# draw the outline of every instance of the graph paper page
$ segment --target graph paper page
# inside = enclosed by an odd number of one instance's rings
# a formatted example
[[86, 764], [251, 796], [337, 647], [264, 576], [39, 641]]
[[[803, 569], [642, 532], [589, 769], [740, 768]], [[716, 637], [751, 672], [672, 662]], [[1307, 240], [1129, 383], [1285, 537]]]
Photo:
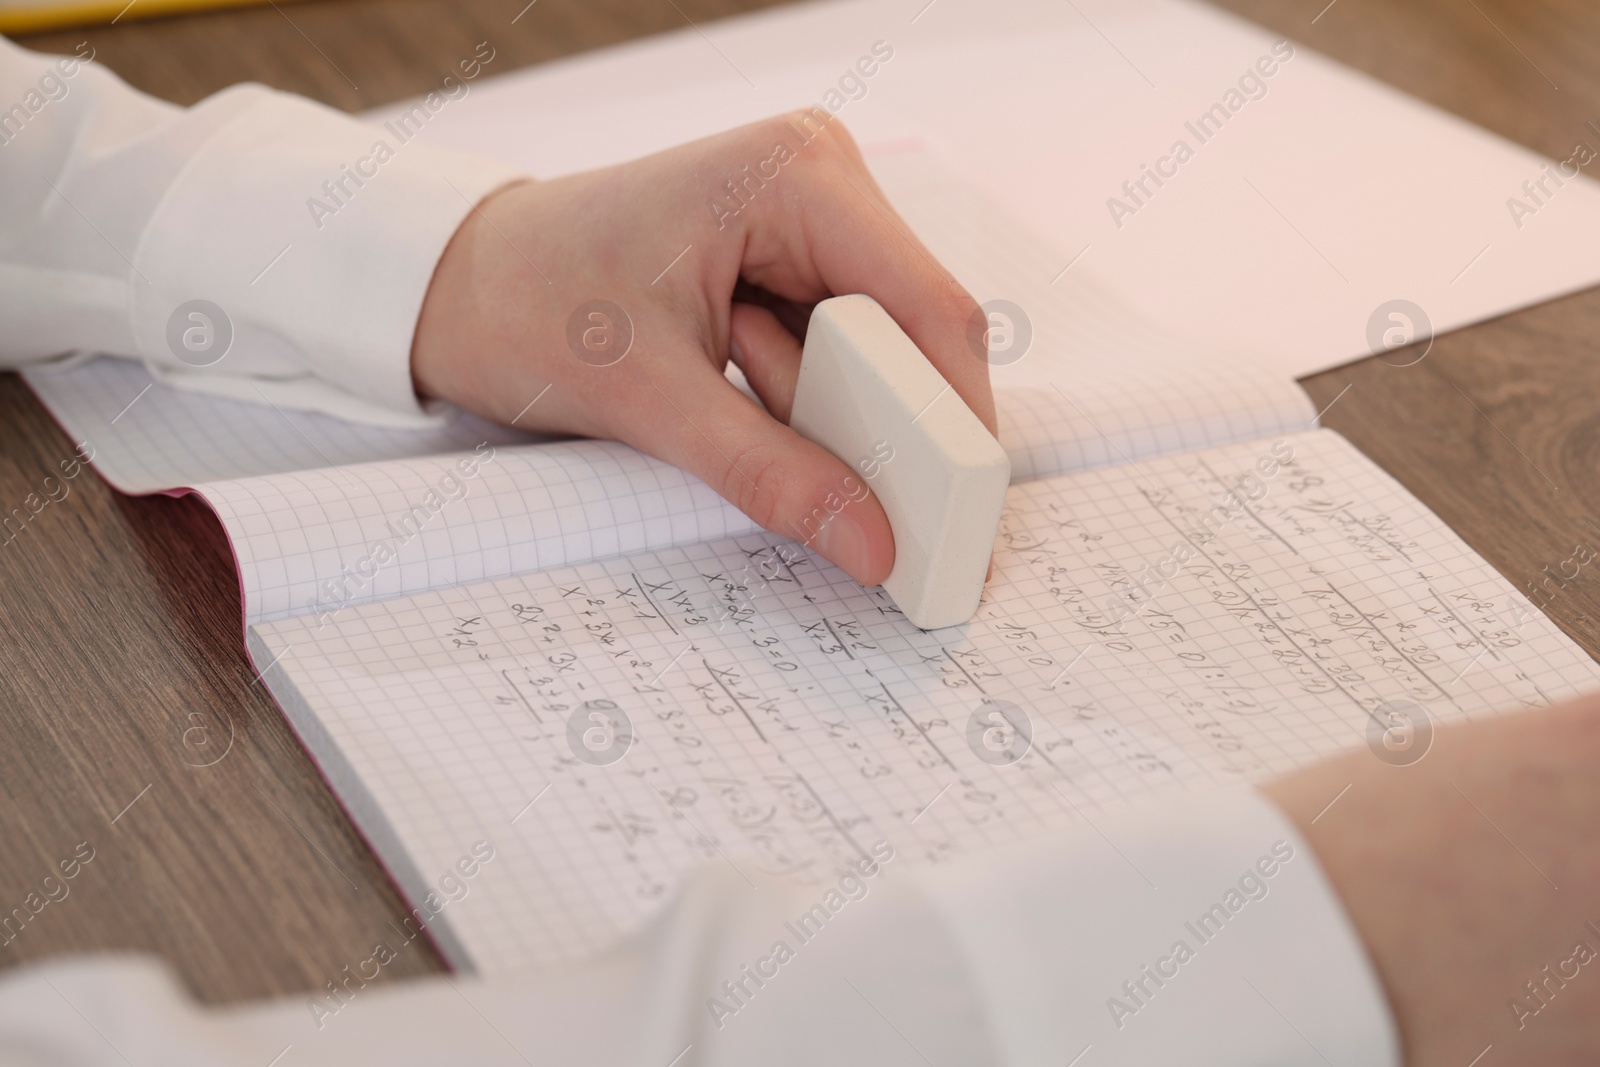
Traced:
[[93, 466], [112, 486], [126, 493], [141, 494], [197, 486], [210, 482], [457, 451], [486, 440], [497, 445], [539, 440], [533, 435], [497, 425], [456, 410], [444, 425], [428, 430], [391, 429], [349, 422], [328, 415], [195, 393], [157, 383], [140, 363], [104, 355], [68, 369], [36, 368], [23, 371], [24, 379], [75, 441], [88, 441], [95, 447]]
[[759, 528], [696, 477], [616, 442], [574, 441], [535, 446], [495, 447], [484, 442], [471, 452], [276, 475], [203, 486], [199, 489], [226, 526], [240, 573], [247, 622], [305, 613], [319, 624], [362, 603], [609, 556], [721, 538]]
[[[749, 519], [698, 479], [622, 444], [596, 441], [496, 445], [486, 436], [473, 451], [276, 474], [198, 486], [229, 532], [240, 571], [247, 620], [261, 621], [299, 612], [327, 612], [363, 602], [639, 550], [665, 548], [757, 529]], [[1197, 409], [1162, 428], [1109, 421], [1109, 404], [1088, 418], [1084, 399], [1050, 389], [1001, 389], [1001, 440], [1013, 462], [1013, 480], [1125, 462], [1130, 459], [1305, 427], [1311, 416], [1301, 393], [1279, 397], [1281, 404], [1230, 413]], [[898, 427], [884, 425], [881, 440], [893, 446]], [[475, 467], [472, 477], [458, 476], [463, 461]]]
[[[436, 922], [456, 963], [496, 973], [585, 955], [642, 925], [688, 868], [706, 862], [818, 881], [881, 838], [909, 862], [929, 862], [1115, 810], [1131, 801], [1242, 779], [1259, 780], [1360, 744], [1387, 702], [1407, 702], [1440, 723], [1555, 702], [1600, 683], [1598, 666], [1399, 485], [1329, 430], [1016, 485], [1008, 497], [995, 576], [972, 623], [929, 633], [910, 627], [883, 597], [783, 541], [758, 533], [359, 605], [322, 627], [303, 615], [254, 626], [255, 653], [275, 659], [265, 677], [410, 898], [419, 901], [474, 840], [490, 840], [499, 858]], [[1247, 481], [1239, 509], [1214, 511], [1249, 470], [1293, 454], [1258, 494]], [[1019, 760], [995, 762], [995, 741], [1010, 760], [1024, 724], [1030, 741]], [[1192, 553], [1179, 567], [1165, 562], [1184, 544]], [[1011, 732], [988, 733], [1002, 708]]]

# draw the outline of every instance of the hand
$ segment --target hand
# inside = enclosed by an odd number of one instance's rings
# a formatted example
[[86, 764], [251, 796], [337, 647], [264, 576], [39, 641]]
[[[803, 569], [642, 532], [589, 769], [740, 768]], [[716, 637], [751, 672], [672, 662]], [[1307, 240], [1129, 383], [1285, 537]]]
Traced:
[[[501, 190], [468, 216], [441, 258], [419, 319], [411, 359], [418, 392], [444, 398], [490, 418], [538, 431], [618, 439], [696, 474], [764, 528], [806, 541], [835, 502], [855, 497], [815, 534], [814, 548], [865, 585], [881, 582], [892, 568], [895, 547], [886, 515], [854, 469], [787, 428], [809, 306], [831, 295], [866, 293], [883, 305], [993, 433], [996, 425], [986, 363], [967, 346], [974, 300], [936, 263], [889, 206], [841, 124], [821, 111], [768, 120], [613, 168]], [[586, 361], [569, 344], [569, 319], [593, 299], [620, 306], [633, 330], [631, 348], [613, 364], [620, 323], [595, 318]], [[723, 377], [729, 358], [742, 370], [766, 409], [751, 402]], [[522, 413], [548, 384], [549, 392]]]
[[[1600, 1061], [1600, 696], [1559, 707], [1439, 730], [1427, 756], [1409, 767], [1389, 766], [1363, 749], [1271, 783], [1264, 791], [1296, 822], [1321, 860], [1373, 958], [1399, 1022], [1408, 1067], [1464, 1067], [1492, 1044], [1479, 1067], [1595, 1064]], [[1348, 793], [1317, 817], [1348, 783]]]

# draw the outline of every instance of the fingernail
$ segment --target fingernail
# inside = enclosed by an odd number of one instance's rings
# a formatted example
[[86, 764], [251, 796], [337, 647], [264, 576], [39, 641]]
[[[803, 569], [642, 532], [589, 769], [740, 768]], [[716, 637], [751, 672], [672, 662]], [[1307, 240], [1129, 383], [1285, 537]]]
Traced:
[[871, 570], [870, 547], [866, 531], [847, 509], [833, 515], [823, 523], [815, 540], [815, 547], [819, 553], [859, 581], [865, 581]]

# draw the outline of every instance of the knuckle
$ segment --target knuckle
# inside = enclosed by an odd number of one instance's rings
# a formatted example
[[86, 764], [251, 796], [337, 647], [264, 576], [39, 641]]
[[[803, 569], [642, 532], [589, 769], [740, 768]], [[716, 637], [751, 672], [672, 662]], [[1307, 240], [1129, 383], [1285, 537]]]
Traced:
[[774, 139], [793, 139], [809, 125], [814, 128], [819, 120], [825, 125], [826, 115], [812, 118], [810, 109], [796, 108], [773, 116], [759, 124], [763, 141], [770, 141]]
[[854, 166], [864, 168], [864, 160], [857, 142], [844, 121], [836, 118], [828, 125], [826, 139], [828, 147]]
[[808, 158], [815, 164], [864, 166], [858, 146], [842, 121], [819, 105], [792, 110], [771, 120], [770, 135], [776, 139], [791, 142], [794, 150], [800, 158]]
[[782, 460], [773, 450], [754, 444], [734, 453], [722, 479], [721, 494], [744, 513], [764, 528], [773, 529], [780, 516], [785, 482]]
[[945, 283], [942, 287], [938, 299], [939, 311], [948, 317], [948, 321], [963, 325], [978, 313], [979, 306], [977, 302], [963, 285], [940, 264], [940, 269]]

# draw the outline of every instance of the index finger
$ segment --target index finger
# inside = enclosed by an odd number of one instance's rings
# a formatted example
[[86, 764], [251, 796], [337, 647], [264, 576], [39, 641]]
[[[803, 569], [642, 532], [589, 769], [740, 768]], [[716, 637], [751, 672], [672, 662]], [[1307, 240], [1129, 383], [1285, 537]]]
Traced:
[[831, 295], [865, 293], [881, 304], [991, 432], [998, 432], [987, 359], [969, 343], [969, 326], [980, 311], [972, 296], [930, 253], [883, 196], [844, 126], [819, 108], [772, 121], [771, 134], [777, 145], [788, 146], [790, 157], [776, 181], [791, 183], [784, 195], [753, 198], [747, 218], [744, 275], [751, 282], [791, 300], [816, 301]]

